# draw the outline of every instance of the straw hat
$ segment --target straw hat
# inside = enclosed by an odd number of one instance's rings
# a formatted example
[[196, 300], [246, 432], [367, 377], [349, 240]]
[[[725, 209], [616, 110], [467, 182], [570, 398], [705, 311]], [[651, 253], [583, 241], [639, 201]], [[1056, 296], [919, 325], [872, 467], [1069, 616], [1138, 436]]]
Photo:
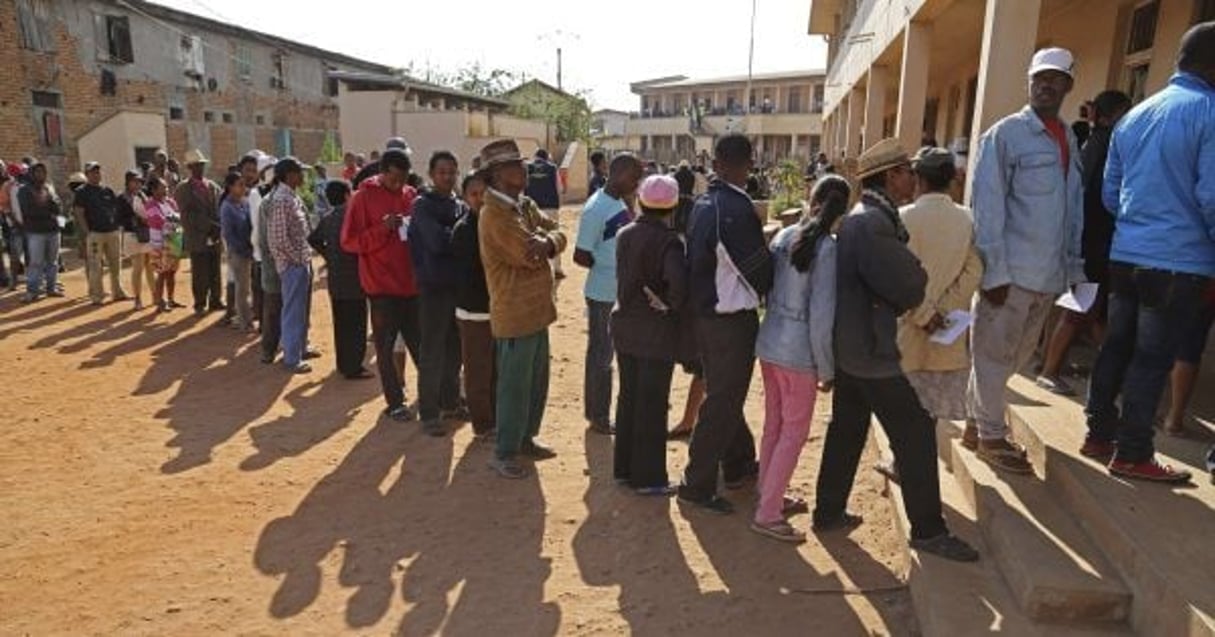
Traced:
[[522, 162], [523, 158], [516, 142], [510, 139], [496, 141], [491, 143], [482, 148], [480, 155], [481, 159], [481, 170], [487, 170], [496, 165], [515, 162]]
[[859, 156], [856, 175], [858, 179], [863, 179], [901, 165], [907, 165], [910, 161], [909, 156], [896, 139], [892, 138], [886, 138], [876, 143]]
[[200, 149], [194, 149], [189, 151], [185, 155], [185, 165], [202, 164], [207, 164], [209, 161]]

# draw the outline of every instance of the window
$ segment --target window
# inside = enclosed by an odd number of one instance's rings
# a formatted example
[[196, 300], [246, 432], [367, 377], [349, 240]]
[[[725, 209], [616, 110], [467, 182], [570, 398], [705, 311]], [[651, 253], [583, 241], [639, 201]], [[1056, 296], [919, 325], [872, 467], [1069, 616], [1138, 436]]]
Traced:
[[269, 83], [271, 88], [282, 90], [286, 90], [285, 77], [285, 70], [286, 62], [284, 53], [275, 51], [271, 57], [271, 75]]
[[184, 108], [180, 106], [169, 106], [169, 120], [183, 120], [185, 117]]
[[222, 112], [222, 122], [225, 124], [230, 124], [234, 123], [234, 114], [231, 112]]
[[235, 69], [237, 77], [241, 80], [250, 83], [252, 76], [253, 59], [251, 50], [247, 45], [241, 44], [237, 44], [235, 51]]
[[104, 15], [95, 16], [98, 33], [97, 53], [100, 58], [112, 63], [123, 64], [129, 64], [134, 62], [130, 26], [128, 17], [124, 16]]
[[62, 146], [62, 94], [45, 91], [31, 91], [31, 97], [33, 114], [39, 126], [40, 140], [43, 146], [50, 148], [58, 148]]
[[808, 148], [813, 152], [820, 152], [822, 144], [821, 135], [809, 135], [809, 143]]
[[182, 35], [179, 41], [179, 61], [184, 74], [192, 78], [201, 80], [205, 71], [202, 40], [199, 36]]
[[1133, 103], [1138, 103], [1146, 96], [1146, 88], [1150, 67], [1149, 63], [1143, 63], [1128, 67], [1126, 83], [1127, 90], [1126, 91]]
[[1132, 14], [1126, 53], [1132, 54], [1150, 51], [1153, 47], [1158, 15], [1159, 4], [1158, 0], [1153, 0], [1135, 8]]
[[256, 114], [255, 117], [255, 124], [258, 126], [264, 126], [266, 123], [266, 116], [263, 114]]
[[821, 113], [823, 109], [825, 98], [825, 85], [821, 84], [816, 84], [814, 87], [812, 107], [810, 112], [817, 113]]
[[44, 52], [54, 51], [54, 45], [51, 24], [51, 8], [48, 0], [17, 0], [18, 25], [22, 47], [29, 50]]
[[1194, 23], [1211, 21], [1215, 20], [1215, 0], [1197, 0], [1197, 10], [1195, 16]]
[[211, 123], [215, 123], [215, 112], [207, 109], [204, 113], [204, 122]]
[[801, 98], [802, 94], [800, 87], [790, 87], [788, 91], [787, 112], [792, 113], [802, 113], [802, 102]]

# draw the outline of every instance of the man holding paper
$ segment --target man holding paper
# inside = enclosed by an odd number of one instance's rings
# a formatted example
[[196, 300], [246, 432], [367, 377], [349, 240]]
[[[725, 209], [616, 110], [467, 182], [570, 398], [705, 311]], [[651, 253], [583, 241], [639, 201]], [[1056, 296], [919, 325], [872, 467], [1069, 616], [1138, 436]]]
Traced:
[[968, 391], [969, 420], [963, 443], [996, 469], [1027, 475], [1033, 471], [1022, 448], [1008, 440], [1005, 417], [1007, 381], [1033, 354], [1048, 313], [1057, 296], [1071, 285], [1085, 281], [1081, 248], [1083, 221], [1082, 177], [1074, 134], [1058, 115], [1063, 101], [1073, 86], [1073, 56], [1067, 49], [1049, 48], [1036, 52], [1028, 72], [1029, 105], [996, 123], [980, 138], [973, 182], [973, 203], [977, 247], [985, 266], [972, 334], [973, 364]]
[[928, 276], [924, 303], [900, 318], [898, 336], [902, 367], [925, 409], [937, 419], [962, 420], [967, 417], [965, 399], [970, 370], [970, 356], [964, 335], [972, 299], [978, 288], [983, 271], [982, 261], [974, 245], [974, 225], [972, 211], [954, 203], [948, 192], [956, 174], [953, 154], [945, 148], [923, 147], [912, 159], [919, 195], [915, 202], [902, 208], [899, 213], [911, 237], [906, 247], [920, 260]]

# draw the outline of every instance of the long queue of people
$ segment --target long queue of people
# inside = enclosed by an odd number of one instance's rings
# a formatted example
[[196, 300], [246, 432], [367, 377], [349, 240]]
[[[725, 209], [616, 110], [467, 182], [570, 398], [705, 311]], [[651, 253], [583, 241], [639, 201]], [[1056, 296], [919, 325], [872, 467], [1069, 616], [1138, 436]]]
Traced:
[[[892, 138], [873, 143], [856, 159], [855, 183], [829, 172], [809, 182], [807, 209], [800, 222], [768, 239], [747, 188], [755, 154], [747, 136], [726, 134], [715, 143], [712, 180], [698, 197], [692, 171], [652, 175], [634, 154], [595, 158], [596, 189], [585, 205], [573, 243], [573, 262], [587, 269], [584, 415], [591, 431], [614, 436], [614, 479], [641, 496], [675, 496], [688, 507], [729, 515], [735, 505], [720, 492], [755, 484], [759, 493], [751, 529], [776, 541], [803, 542], [807, 536], [789, 522], [811, 504], [785, 494], [809, 433], [817, 397], [830, 393], [833, 407], [818, 474], [812, 526], [816, 534], [851, 529], [863, 522], [846, 508], [871, 421], [875, 415], [890, 440], [895, 462], [886, 472], [900, 481], [913, 547], [957, 561], [976, 561], [978, 552], [948, 531], [941, 509], [935, 420], [966, 420], [963, 445], [999, 471], [1031, 473], [1028, 455], [1008, 434], [1006, 384], [1033, 354], [1056, 296], [1089, 279], [1106, 285], [1105, 331], [1086, 407], [1090, 432], [1081, 452], [1124, 478], [1179, 483], [1190, 475], [1157, 462], [1152, 441], [1154, 415], [1174, 362], [1195, 363], [1210, 325], [1215, 252], [1215, 22], [1187, 32], [1171, 84], [1132, 109], [1124, 95], [1106, 93], [1094, 100], [1099, 125], [1082, 151], [1058, 112], [1073, 84], [1074, 58], [1063, 48], [1037, 51], [1027, 72], [1028, 104], [983, 134], [973, 174], [973, 211], [952, 201], [957, 160], [949, 150], [928, 146], [911, 155]], [[108, 264], [112, 298], [126, 298], [118, 273], [124, 231], [144, 250], [133, 288], [147, 277], [157, 311], [173, 311], [178, 259], [190, 258], [193, 308], [199, 316], [228, 308], [235, 329], [260, 334], [263, 360], [303, 374], [317, 355], [308, 339], [313, 249], [325, 258], [333, 319], [336, 368], [348, 380], [380, 377], [387, 419], [416, 421], [429, 436], [446, 436], [451, 421], [471, 421], [477, 440], [494, 444], [490, 467], [505, 479], [526, 478], [532, 462], [557, 454], [540, 440], [551, 374], [548, 328], [556, 319], [560, 257], [571, 245], [555, 214], [556, 174], [543, 155], [528, 161], [511, 139], [487, 144], [464, 173], [454, 154], [439, 150], [428, 159], [428, 187], [421, 188], [405, 141], [394, 137], [373, 163], [323, 183], [324, 213], [315, 224], [301, 194], [308, 165], [252, 151], [218, 184], [204, 178], [208, 160], [197, 150], [187, 154], [183, 180], [158, 164], [147, 176], [131, 171], [120, 196], [100, 186], [101, 166], [88, 164], [72, 204], [88, 224], [89, 298], [103, 303], [102, 266]], [[15, 198], [24, 227], [29, 302], [57, 291], [54, 272], [64, 208], [46, 182], [45, 166], [34, 162]], [[688, 460], [678, 485], [668, 479], [666, 453], [668, 401], [676, 363], [695, 377], [682, 428], [691, 428]], [[765, 417], [759, 451], [743, 413], [757, 357], [764, 385]], [[417, 365], [417, 403], [406, 400], [402, 348]], [[1040, 383], [1058, 388], [1057, 361], [1048, 354]], [[378, 373], [364, 369], [369, 319]], [[613, 358], [618, 359], [619, 390], [613, 412]], [[953, 327], [973, 320], [968, 341]], [[231, 285], [224, 303], [222, 260]]]

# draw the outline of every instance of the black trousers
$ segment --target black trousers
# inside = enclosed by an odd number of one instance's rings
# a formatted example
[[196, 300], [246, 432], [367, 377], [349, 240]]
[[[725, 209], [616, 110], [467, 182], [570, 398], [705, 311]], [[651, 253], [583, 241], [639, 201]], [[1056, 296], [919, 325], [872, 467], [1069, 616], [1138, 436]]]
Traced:
[[263, 300], [263, 312], [261, 316], [261, 347], [263, 360], [272, 361], [275, 357], [278, 350], [281, 338], [281, 319], [283, 300], [281, 293], [275, 293], [265, 292]]
[[208, 309], [215, 310], [223, 307], [222, 299], [223, 289], [221, 282], [220, 262], [221, 254], [219, 247], [215, 246], [207, 250], [190, 253], [191, 267], [191, 278], [194, 306], [195, 311]]
[[614, 477], [618, 480], [625, 480], [631, 488], [664, 487], [669, 484], [666, 467], [667, 417], [674, 362], [638, 357], [617, 352], [620, 371], [620, 390], [617, 399], [614, 457]]
[[263, 300], [264, 294], [261, 280], [262, 264], [258, 261], [253, 261], [251, 267], [251, 276], [252, 304], [251, 309], [253, 317], [257, 320], [261, 320], [263, 309]]
[[942, 513], [938, 472], [935, 421], [923, 408], [905, 376], [879, 379], [861, 379], [837, 369], [833, 394], [833, 417], [828, 426], [817, 484], [814, 517], [816, 521], [829, 522], [837, 519], [844, 513], [862, 452], [867, 441], [871, 419], [875, 415], [889, 439], [899, 473], [904, 507], [910, 520], [912, 539], [925, 539], [941, 535], [946, 529]]
[[367, 302], [365, 298], [355, 299], [338, 299], [330, 295], [333, 322], [336, 368], [343, 376], [350, 377], [362, 371], [367, 348], [368, 320]]
[[419, 305], [421, 338], [418, 371], [419, 416], [423, 421], [438, 419], [442, 410], [458, 407], [460, 397], [461, 346], [458, 328], [455, 317], [456, 295], [454, 290], [446, 291], [426, 291], [419, 296]]
[[707, 394], [698, 414], [698, 421], [690, 442], [689, 459], [680, 491], [682, 496], [693, 499], [706, 499], [716, 495], [718, 468], [727, 482], [738, 480], [758, 471], [754, 439], [745, 420], [744, 407], [754, 369], [756, 339], [758, 332], [758, 316], [756, 312], [743, 312], [726, 316], [696, 317], [695, 327], [698, 346], [702, 354]]
[[404, 379], [399, 376], [393, 362], [394, 345], [398, 335], [403, 338], [410, 356], [416, 363], [419, 359], [420, 334], [418, 301], [417, 297], [370, 297], [370, 311], [377, 365], [383, 392], [388, 408], [392, 409], [405, 404], [405, 395], [402, 387]]

